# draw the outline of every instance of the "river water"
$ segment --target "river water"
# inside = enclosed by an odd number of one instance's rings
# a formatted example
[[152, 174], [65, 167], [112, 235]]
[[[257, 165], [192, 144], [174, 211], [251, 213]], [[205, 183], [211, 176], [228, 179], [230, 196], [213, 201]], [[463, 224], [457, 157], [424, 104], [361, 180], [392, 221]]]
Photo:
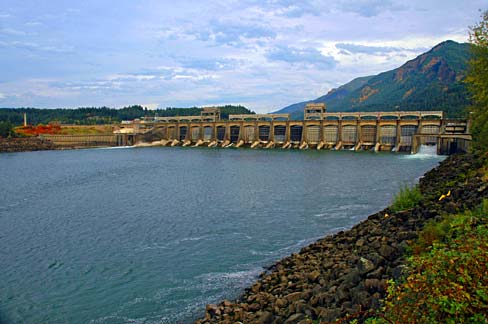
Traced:
[[229, 149], [181, 148], [125, 148], [35, 152], [0, 154], [0, 323], [188, 323], [202, 315], [206, 304], [237, 297], [266, 266], [323, 236], [352, 226], [390, 203], [394, 194], [402, 185], [414, 183], [424, 173], [438, 164], [442, 158], [428, 154], [415, 156], [387, 153]]

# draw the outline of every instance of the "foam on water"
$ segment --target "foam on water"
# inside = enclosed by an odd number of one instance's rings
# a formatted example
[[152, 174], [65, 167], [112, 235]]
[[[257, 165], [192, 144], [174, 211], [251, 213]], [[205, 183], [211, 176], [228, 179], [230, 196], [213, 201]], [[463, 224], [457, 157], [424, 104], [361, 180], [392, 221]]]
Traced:
[[209, 273], [202, 275], [198, 276], [197, 279], [201, 279], [205, 282], [213, 284], [218, 283], [226, 283], [230, 281], [239, 280], [239, 281], [244, 280], [249, 281], [254, 278], [264, 270], [261, 267], [257, 267], [249, 270], [238, 271], [232, 272], [213, 273]]
[[421, 145], [419, 148], [418, 152], [415, 154], [405, 155], [404, 157], [407, 159], [421, 159], [419, 160], [432, 159], [442, 160], [446, 157], [437, 154], [437, 145]]
[[111, 147], [103, 147], [95, 148], [91, 148], [89, 149], [96, 150], [113, 150], [124, 149], [135, 148], [138, 146], [115, 146]]

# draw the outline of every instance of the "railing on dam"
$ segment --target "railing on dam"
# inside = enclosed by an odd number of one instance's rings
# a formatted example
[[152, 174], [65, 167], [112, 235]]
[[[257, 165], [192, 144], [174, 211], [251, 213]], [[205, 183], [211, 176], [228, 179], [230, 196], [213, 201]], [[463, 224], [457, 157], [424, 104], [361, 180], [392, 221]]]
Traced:
[[394, 111], [392, 112], [332, 112], [322, 113], [323, 119], [337, 119], [341, 120], [346, 119], [364, 119], [377, 120], [398, 119], [396, 120], [405, 119], [444, 119], [444, 112], [440, 111]]

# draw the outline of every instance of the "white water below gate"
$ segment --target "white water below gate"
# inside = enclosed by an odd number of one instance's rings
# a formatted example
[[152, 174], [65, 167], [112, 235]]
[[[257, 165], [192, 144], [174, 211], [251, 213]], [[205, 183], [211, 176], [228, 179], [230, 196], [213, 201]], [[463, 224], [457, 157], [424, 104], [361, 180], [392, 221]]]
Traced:
[[406, 155], [405, 157], [411, 159], [426, 159], [439, 158], [443, 159], [444, 157], [437, 154], [437, 145], [420, 145], [417, 153], [415, 154]]

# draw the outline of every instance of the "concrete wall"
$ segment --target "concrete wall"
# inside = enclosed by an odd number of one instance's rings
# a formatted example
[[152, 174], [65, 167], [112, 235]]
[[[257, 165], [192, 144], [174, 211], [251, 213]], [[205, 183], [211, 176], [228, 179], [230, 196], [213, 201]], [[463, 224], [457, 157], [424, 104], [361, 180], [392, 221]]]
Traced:
[[107, 134], [81, 135], [43, 135], [39, 136], [40, 138], [51, 141], [53, 143], [58, 146], [75, 147], [84, 146], [88, 147], [105, 146], [118, 146], [117, 136], [111, 133]]

